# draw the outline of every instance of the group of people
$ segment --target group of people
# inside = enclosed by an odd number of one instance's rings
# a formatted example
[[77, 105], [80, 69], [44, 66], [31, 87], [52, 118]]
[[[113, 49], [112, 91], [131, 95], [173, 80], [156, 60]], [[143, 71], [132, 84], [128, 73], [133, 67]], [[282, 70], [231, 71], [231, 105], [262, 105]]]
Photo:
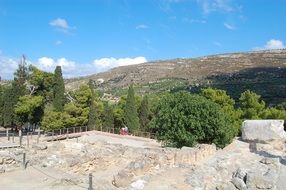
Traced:
[[128, 127], [126, 125], [125, 127], [120, 129], [120, 135], [128, 135]]

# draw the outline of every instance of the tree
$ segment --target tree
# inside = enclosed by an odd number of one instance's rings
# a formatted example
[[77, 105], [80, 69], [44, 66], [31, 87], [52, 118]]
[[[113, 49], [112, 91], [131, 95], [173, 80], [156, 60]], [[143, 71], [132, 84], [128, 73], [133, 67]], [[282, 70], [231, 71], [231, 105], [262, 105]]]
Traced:
[[62, 114], [64, 113], [60, 112], [54, 111], [54, 108], [50, 106], [47, 106], [44, 111], [44, 115], [42, 120], [41, 123], [41, 129], [46, 130], [50, 130], [63, 128], [65, 127]]
[[127, 99], [126, 104], [124, 111], [124, 116], [126, 125], [130, 130], [131, 132], [134, 131], [138, 130], [140, 125], [137, 111], [135, 103], [135, 96], [134, 92], [133, 85], [130, 85], [128, 91]]
[[156, 116], [151, 122], [151, 127], [156, 133], [157, 138], [169, 146], [179, 147], [186, 146], [193, 146], [198, 143], [213, 143], [222, 148], [223, 147], [231, 142], [237, 130], [231, 125], [231, 118], [223, 112], [222, 108], [217, 104], [199, 95], [192, 95], [186, 92], [179, 92], [181, 93], [170, 94], [165, 96], [160, 100]]
[[29, 74], [26, 62], [25, 57], [23, 56], [14, 75], [14, 79], [12, 82], [11, 86], [9, 86], [4, 90], [3, 95], [3, 109], [2, 107], [3, 115], [2, 113], [3, 119], [3, 125], [6, 127], [12, 127], [15, 125], [19, 125], [19, 119], [17, 116], [14, 112], [14, 108], [17, 103], [18, 99], [20, 96], [24, 96], [26, 93], [26, 82], [28, 79]]
[[215, 89], [209, 88], [205, 88], [207, 89], [202, 89], [201, 94], [203, 96], [209, 99], [225, 108], [234, 108], [235, 101], [228, 95], [227, 94], [225, 90]]
[[29, 72], [28, 67], [26, 61], [26, 57], [23, 55], [21, 59], [21, 61], [18, 65], [18, 68], [14, 74], [14, 78], [13, 85], [17, 92], [17, 96], [19, 97], [25, 95], [26, 91], [26, 83], [29, 77]]
[[64, 94], [65, 92], [65, 88], [63, 79], [62, 74], [61, 66], [57, 66], [54, 73], [54, 78], [53, 95], [53, 105], [55, 110], [61, 112], [62, 112], [64, 108], [65, 98]]
[[23, 96], [19, 97], [19, 99], [14, 109], [15, 113], [19, 116], [20, 120], [21, 123], [23, 124], [27, 122], [32, 123], [36, 123], [40, 121], [40, 118], [36, 119], [36, 114], [38, 114], [39, 110], [39, 108], [43, 106], [44, 100], [45, 99], [41, 96], [37, 96], [25, 95], [27, 96]]
[[18, 119], [15, 114], [14, 111], [14, 107], [16, 104], [18, 99], [17, 90], [14, 85], [13, 85], [6, 88], [3, 94], [3, 125], [6, 127], [12, 127], [16, 124], [18, 124]]
[[260, 116], [265, 108], [265, 102], [262, 100], [260, 100], [260, 95], [258, 95], [254, 92], [248, 90], [244, 92], [243, 92], [240, 97], [239, 99], [240, 105], [240, 107], [243, 113], [242, 114], [242, 118], [245, 119], [259, 119], [262, 117]]
[[88, 126], [89, 130], [91, 130], [95, 129], [96, 125], [97, 115], [96, 115], [95, 98], [95, 94], [92, 83], [91, 82], [90, 80], [89, 82], [89, 87], [91, 91], [91, 96], [89, 108], [88, 122]]
[[262, 113], [261, 116], [262, 119], [277, 119], [286, 120], [286, 112], [285, 110], [281, 110], [274, 108], [269, 108], [265, 109]]
[[119, 102], [118, 104], [114, 105], [113, 111], [114, 121], [114, 125], [116, 128], [120, 128], [124, 127], [124, 109], [120, 106]]
[[53, 99], [53, 91], [54, 75], [51, 73], [45, 72], [38, 69], [35, 66], [31, 65], [29, 67], [29, 72], [30, 70], [28, 85], [30, 88], [30, 95], [35, 95], [39, 96], [39, 95], [44, 97], [45, 101], [45, 103], [51, 103]]
[[234, 106], [235, 105], [235, 101], [227, 94], [225, 90], [215, 89], [209, 88], [205, 88], [207, 89], [203, 89], [202, 88], [201, 95], [214, 102], [220, 105], [225, 113], [229, 115], [231, 119], [232, 124], [237, 130], [237, 134], [239, 134], [242, 122], [240, 118], [242, 113], [240, 109], [236, 110]]
[[4, 122], [3, 124], [3, 113], [4, 109], [3, 111], [4, 103], [3, 99], [4, 93], [4, 88], [1, 84], [0, 87], [0, 126], [3, 126]]
[[92, 89], [87, 85], [81, 85], [72, 95], [74, 96], [75, 102], [77, 106], [82, 108], [89, 107], [90, 103], [92, 103], [92, 97], [94, 101], [95, 99], [95, 93], [93, 89]]
[[148, 97], [145, 95], [141, 103], [139, 110], [139, 118], [141, 129], [142, 131], [146, 131], [147, 129], [147, 125], [149, 124], [150, 120], [149, 115], [150, 117], [150, 111]]
[[286, 102], [282, 102], [282, 103], [277, 105], [276, 107], [278, 110], [282, 110], [286, 111]]
[[113, 110], [111, 106], [106, 103], [104, 107], [103, 118], [103, 127], [106, 128], [114, 128], [114, 121]]

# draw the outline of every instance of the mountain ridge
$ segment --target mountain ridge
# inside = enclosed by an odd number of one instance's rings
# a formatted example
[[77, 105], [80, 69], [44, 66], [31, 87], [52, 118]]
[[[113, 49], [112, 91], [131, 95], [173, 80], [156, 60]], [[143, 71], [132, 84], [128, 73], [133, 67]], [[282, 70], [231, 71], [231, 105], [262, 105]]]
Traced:
[[139, 83], [150, 82], [155, 81], [161, 78], [181, 78], [186, 79], [191, 83], [199, 79], [201, 79], [211, 75], [230, 73], [234, 73], [246, 68], [265, 67], [286, 67], [286, 49], [282, 49], [280, 50], [268, 50], [237, 53], [229, 53], [198, 57], [199, 58], [179, 58], [168, 60], [161, 60], [155, 61], [134, 65], [123, 66], [114, 68], [108, 71], [76, 79], [66, 79], [67, 89], [71, 89], [73, 84], [80, 83], [86, 83], [90, 79], [95, 81], [99, 79], [104, 79], [104, 86], [117, 87], [123, 87], [128, 86], [131, 82], [136, 84]]

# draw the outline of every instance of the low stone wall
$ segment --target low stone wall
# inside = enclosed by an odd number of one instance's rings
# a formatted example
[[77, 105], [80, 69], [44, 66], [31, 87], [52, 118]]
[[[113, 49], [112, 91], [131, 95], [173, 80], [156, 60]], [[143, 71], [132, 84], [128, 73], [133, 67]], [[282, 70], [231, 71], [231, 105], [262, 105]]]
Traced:
[[180, 149], [170, 148], [166, 148], [159, 150], [150, 150], [150, 152], [139, 158], [134, 161], [130, 162], [123, 170], [119, 171], [117, 175], [115, 175], [112, 184], [117, 187], [127, 187], [136, 176], [144, 175], [145, 173], [150, 172], [157, 169], [161, 167], [170, 167], [184, 165], [194, 165], [199, 164], [216, 153], [216, 146], [214, 145], [201, 144], [194, 148], [188, 147], [183, 147]]
[[177, 164], [197, 164], [212, 155], [215, 154], [216, 150], [216, 146], [214, 145], [200, 144], [197, 148], [184, 147], [176, 152], [175, 160], [174, 163]]

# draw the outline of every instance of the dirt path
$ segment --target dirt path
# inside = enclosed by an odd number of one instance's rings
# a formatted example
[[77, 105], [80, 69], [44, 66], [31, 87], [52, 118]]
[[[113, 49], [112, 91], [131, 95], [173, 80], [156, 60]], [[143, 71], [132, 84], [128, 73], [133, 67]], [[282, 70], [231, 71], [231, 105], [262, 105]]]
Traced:
[[99, 141], [103, 141], [112, 144], [120, 144], [126, 146], [136, 147], [145, 148], [161, 148], [161, 144], [156, 141], [157, 140], [145, 138], [133, 136], [130, 136], [126, 135], [126, 136], [108, 133], [97, 131], [93, 131], [85, 133], [85, 136], [82, 137], [85, 141], [90, 142]]
[[[34, 190], [53, 190], [51, 189], [60, 190], [72, 190], [85, 189], [73, 184], [73, 182], [65, 179], [72, 179], [76, 177], [68, 175], [53, 168], [28, 167], [26, 170], [21, 170], [21, 169], [1, 174], [0, 189], [7, 190], [17, 190], [21, 189]], [[81, 185], [87, 189], [87, 185], [81, 183]]]

